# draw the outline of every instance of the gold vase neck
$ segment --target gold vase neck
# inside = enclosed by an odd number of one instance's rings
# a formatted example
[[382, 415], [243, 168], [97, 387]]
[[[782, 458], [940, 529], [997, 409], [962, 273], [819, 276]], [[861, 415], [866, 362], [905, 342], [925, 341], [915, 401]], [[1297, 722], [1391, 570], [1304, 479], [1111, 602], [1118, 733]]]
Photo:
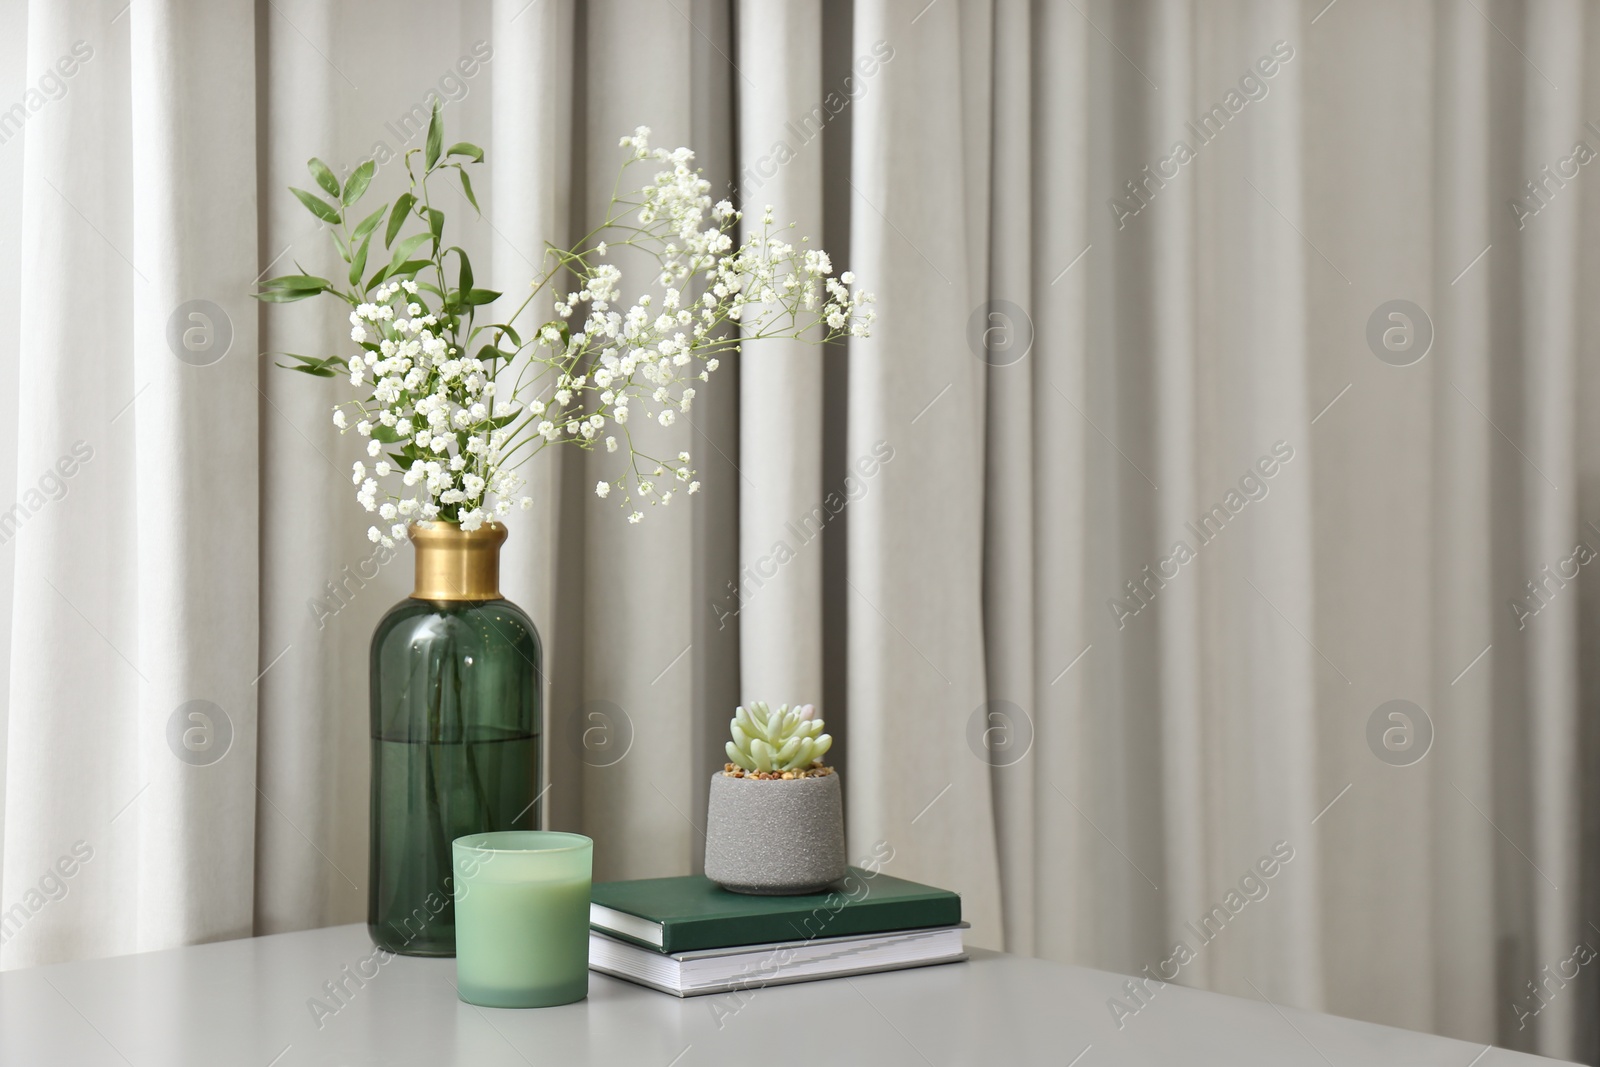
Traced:
[[409, 531], [415, 554], [414, 598], [432, 601], [483, 601], [501, 598], [498, 582], [500, 548], [507, 538], [507, 528], [497, 523], [486, 523], [472, 532], [463, 531], [459, 524], [437, 521], [412, 524]]

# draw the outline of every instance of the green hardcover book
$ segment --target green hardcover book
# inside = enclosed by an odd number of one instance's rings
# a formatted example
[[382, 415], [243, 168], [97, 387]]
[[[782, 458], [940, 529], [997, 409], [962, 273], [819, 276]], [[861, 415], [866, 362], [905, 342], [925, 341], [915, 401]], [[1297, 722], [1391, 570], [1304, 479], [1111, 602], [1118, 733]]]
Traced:
[[591, 926], [597, 930], [667, 953], [957, 925], [961, 922], [960, 898], [956, 893], [853, 867], [833, 891], [797, 896], [757, 896], [728, 892], [701, 875], [598, 883], [591, 888]]

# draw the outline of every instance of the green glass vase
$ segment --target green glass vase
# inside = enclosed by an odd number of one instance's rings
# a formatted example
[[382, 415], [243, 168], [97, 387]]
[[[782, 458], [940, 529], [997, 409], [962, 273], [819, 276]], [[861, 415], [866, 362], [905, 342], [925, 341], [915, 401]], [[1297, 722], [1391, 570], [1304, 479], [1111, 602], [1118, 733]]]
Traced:
[[416, 555], [416, 583], [412, 596], [393, 607], [379, 624], [371, 644], [370, 693], [372, 746], [368, 926], [374, 944], [397, 954], [450, 957], [456, 950], [452, 883], [452, 841], [464, 835], [539, 827], [542, 653], [537, 631], [526, 613], [498, 593], [498, 560], [507, 531], [495, 523], [467, 533], [454, 524], [435, 522], [412, 527], [411, 538]]

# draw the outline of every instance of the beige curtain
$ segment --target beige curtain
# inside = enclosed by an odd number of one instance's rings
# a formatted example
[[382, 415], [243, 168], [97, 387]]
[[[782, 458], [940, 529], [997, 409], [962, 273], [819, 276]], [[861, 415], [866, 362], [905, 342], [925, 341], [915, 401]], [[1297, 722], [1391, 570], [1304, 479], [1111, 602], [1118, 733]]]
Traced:
[[[533, 273], [543, 247], [593, 220], [609, 191], [618, 135], [647, 123], [660, 143], [691, 143], [712, 182], [793, 219], [879, 294], [875, 336], [845, 349], [753, 348], [665, 443], [695, 454], [706, 492], [636, 528], [591, 494], [597, 457], [544, 457], [529, 470], [538, 507], [513, 525], [506, 589], [538, 618], [549, 666], [546, 737], [550, 824], [593, 834], [602, 878], [691, 871], [700, 864], [705, 790], [730, 708], [741, 698], [818, 701], [839, 736], [852, 855], [892, 848], [891, 872], [960, 889], [975, 943], [1547, 1053], [1595, 1058], [1593, 968], [1571, 963], [1600, 937], [1594, 910], [1593, 720], [1600, 459], [1593, 335], [1596, 213], [1587, 162], [1600, 148], [1600, 24], [1581, 3], [1070, 3], [475, 0], [467, 4], [7, 2], [2, 105], [23, 102], [15, 134], [0, 109], [0, 282], [0, 385], [15, 397], [16, 465], [0, 474], [0, 634], [9, 646], [0, 877], [5, 967], [359, 920], [365, 911], [366, 644], [377, 618], [408, 589], [409, 556], [374, 552], [349, 494], [349, 445], [328, 422], [329, 384], [272, 369], [270, 351], [320, 352], [344, 334], [333, 308], [257, 308], [245, 295], [259, 272], [326, 267], [325, 237], [285, 191], [315, 154], [342, 172], [375, 155], [383, 190], [436, 94], [452, 133], [489, 146], [480, 220], [462, 200], [445, 210], [508, 292]], [[80, 843], [92, 852], [53, 900], [39, 880]], [[228, 740], [176, 759], [171, 729]], [[1106, 1005], [1130, 1029], [1160, 998]]]

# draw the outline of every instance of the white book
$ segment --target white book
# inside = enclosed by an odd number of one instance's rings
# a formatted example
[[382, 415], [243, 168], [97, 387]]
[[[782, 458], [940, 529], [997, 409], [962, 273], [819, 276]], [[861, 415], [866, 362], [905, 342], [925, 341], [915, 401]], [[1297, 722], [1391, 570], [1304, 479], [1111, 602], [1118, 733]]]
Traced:
[[865, 936], [857, 935], [664, 954], [591, 929], [589, 951], [590, 969], [681, 997], [685, 997], [966, 960], [962, 925], [899, 931]]

